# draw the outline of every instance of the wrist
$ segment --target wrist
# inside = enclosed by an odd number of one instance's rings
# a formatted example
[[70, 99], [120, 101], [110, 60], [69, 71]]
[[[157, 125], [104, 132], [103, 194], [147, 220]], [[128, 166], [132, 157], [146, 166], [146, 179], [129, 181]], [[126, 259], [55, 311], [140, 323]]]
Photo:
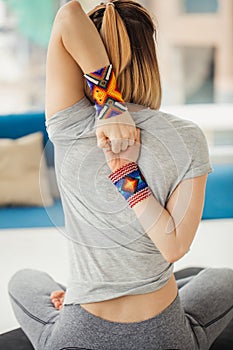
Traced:
[[84, 76], [90, 89], [93, 99], [95, 102], [95, 106], [97, 113], [97, 117], [98, 121], [104, 121], [113, 117], [115, 117], [127, 112], [128, 109], [124, 100], [121, 93], [117, 87], [117, 83], [115, 73], [112, 64], [110, 64], [94, 72], [88, 74], [84, 74]]
[[[120, 159], [119, 157], [117, 160], [117, 163], [119, 164], [115, 164], [113, 165], [109, 164], [109, 166], [113, 174], [114, 173], [118, 171], [118, 170], [126, 166], [130, 163], [132, 162], [129, 161]], [[111, 162], [113, 162], [112, 160]]]
[[117, 188], [120, 193], [124, 196], [131, 208], [132, 208], [139, 202], [150, 196], [152, 193], [147, 183], [136, 162], [131, 162], [124, 165], [113, 172], [109, 176], [109, 178], [112, 182]]

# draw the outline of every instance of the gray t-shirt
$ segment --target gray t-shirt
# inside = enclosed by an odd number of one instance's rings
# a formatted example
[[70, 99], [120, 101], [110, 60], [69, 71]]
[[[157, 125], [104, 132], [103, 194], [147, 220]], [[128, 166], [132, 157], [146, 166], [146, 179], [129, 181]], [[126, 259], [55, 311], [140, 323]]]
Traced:
[[[173, 272], [174, 264], [166, 261], [151, 239], [144, 231], [132, 209], [128, 206], [127, 202], [117, 190], [108, 177], [111, 171], [106, 163], [103, 151], [97, 147], [95, 123], [96, 114], [94, 106], [84, 97], [81, 101], [52, 116], [46, 123], [48, 134], [55, 147], [55, 169], [65, 217], [65, 226], [63, 233], [67, 238], [69, 253], [70, 272], [65, 299], [65, 304], [95, 302], [114, 298], [125, 295], [149, 293], [162, 287], [168, 280]], [[161, 205], [165, 207], [172, 193], [181, 180], [212, 172], [206, 139], [202, 131], [195, 123], [157, 110], [145, 109], [131, 113], [137, 127], [141, 128], [141, 148], [138, 164], [148, 183], [154, 195]]]

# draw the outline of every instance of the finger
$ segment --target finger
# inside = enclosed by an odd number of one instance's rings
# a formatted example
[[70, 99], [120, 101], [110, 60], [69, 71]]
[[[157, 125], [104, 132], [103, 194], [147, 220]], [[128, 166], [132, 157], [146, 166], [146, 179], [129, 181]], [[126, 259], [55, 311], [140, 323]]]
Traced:
[[111, 141], [111, 148], [113, 153], [120, 153], [121, 149], [121, 139], [114, 139], [112, 140]]
[[101, 139], [106, 137], [106, 136], [103, 130], [102, 130], [98, 128], [96, 130], [96, 135], [97, 139]]
[[55, 302], [57, 303], [54, 303], [55, 308], [59, 308], [60, 304], [60, 302]]
[[51, 299], [54, 298], [60, 297], [60, 295], [64, 294], [64, 291], [60, 290], [56, 291], [55, 291], [51, 293], [50, 297]]
[[97, 142], [97, 146], [100, 148], [109, 148], [108, 139], [106, 138], [101, 138], [103, 139], [98, 139]]
[[140, 129], [139, 128], [135, 129], [137, 130], [136, 134], [136, 138], [135, 141], [139, 143], [140, 143]]
[[53, 304], [59, 300], [58, 298], [53, 298], [51, 301]]
[[[136, 128], [136, 131], [132, 133], [131, 134], [131, 138], [129, 140], [129, 146], [132, 146], [136, 143], [134, 142], [138, 142], [138, 139], [140, 139], [140, 129]], [[138, 129], [139, 131], [139, 137], [138, 134]]]
[[132, 146], [134, 145], [137, 135], [137, 130], [135, 127], [134, 130], [131, 130], [129, 139], [130, 139], [129, 145]]
[[137, 135], [138, 128], [135, 128], [134, 133], [134, 141], [135, 139], [136, 141]]
[[130, 137], [128, 138], [135, 140], [136, 138], [137, 132], [137, 128], [136, 127], [132, 127], [130, 130]]
[[53, 304], [54, 302], [54, 304], [60, 301], [60, 298], [54, 298], [50, 301], [52, 301]]
[[104, 152], [105, 151], [111, 151], [111, 146], [109, 142], [108, 141], [106, 146], [102, 148]]
[[129, 140], [122, 140], [121, 146], [121, 150], [124, 151], [128, 148], [129, 144]]
[[108, 138], [105, 135], [103, 131], [99, 131], [97, 128], [96, 132], [97, 140], [97, 146], [100, 148], [104, 148], [108, 142]]
[[57, 296], [57, 292], [52, 292], [50, 296], [51, 299]]
[[133, 146], [135, 141], [134, 139], [129, 139], [128, 142], [129, 146]]

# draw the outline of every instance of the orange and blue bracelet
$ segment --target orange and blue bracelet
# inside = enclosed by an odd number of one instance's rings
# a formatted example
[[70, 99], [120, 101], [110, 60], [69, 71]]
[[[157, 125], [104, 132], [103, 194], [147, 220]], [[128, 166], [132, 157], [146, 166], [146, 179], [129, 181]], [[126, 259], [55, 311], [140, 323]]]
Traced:
[[147, 183], [136, 162], [131, 162], [113, 172], [108, 176], [109, 178], [128, 202], [131, 208], [139, 202], [150, 196], [152, 192]]
[[117, 83], [114, 71], [111, 64], [89, 74], [83, 74], [86, 79], [92, 95], [97, 113], [97, 118], [101, 120], [113, 117], [122, 114], [128, 110], [127, 106], [124, 101], [120, 92], [117, 87]]

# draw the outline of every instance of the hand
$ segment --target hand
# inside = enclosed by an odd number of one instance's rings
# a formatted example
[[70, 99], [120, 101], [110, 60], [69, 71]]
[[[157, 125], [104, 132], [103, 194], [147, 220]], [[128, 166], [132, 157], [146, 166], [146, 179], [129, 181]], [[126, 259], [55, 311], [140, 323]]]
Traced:
[[117, 154], [115, 154], [108, 148], [103, 148], [103, 149], [107, 163], [112, 172], [116, 171], [116, 170], [125, 165], [131, 162], [137, 162], [139, 156], [141, 144], [140, 143], [140, 129], [136, 127], [136, 139], [134, 144], [133, 145], [128, 147], [126, 151], [123, 151]]
[[64, 301], [65, 292], [62, 290], [57, 290], [59, 291], [55, 291], [51, 293], [50, 298], [52, 302], [53, 303], [55, 308], [59, 310], [62, 308]]
[[128, 111], [122, 114], [117, 116], [102, 120], [97, 120], [96, 125], [97, 127], [96, 132], [97, 140], [97, 144], [99, 148], [111, 148], [112, 152], [117, 154], [121, 152], [121, 151], [125, 151], [128, 147], [133, 145], [135, 141], [136, 137], [136, 130], [135, 123]]

